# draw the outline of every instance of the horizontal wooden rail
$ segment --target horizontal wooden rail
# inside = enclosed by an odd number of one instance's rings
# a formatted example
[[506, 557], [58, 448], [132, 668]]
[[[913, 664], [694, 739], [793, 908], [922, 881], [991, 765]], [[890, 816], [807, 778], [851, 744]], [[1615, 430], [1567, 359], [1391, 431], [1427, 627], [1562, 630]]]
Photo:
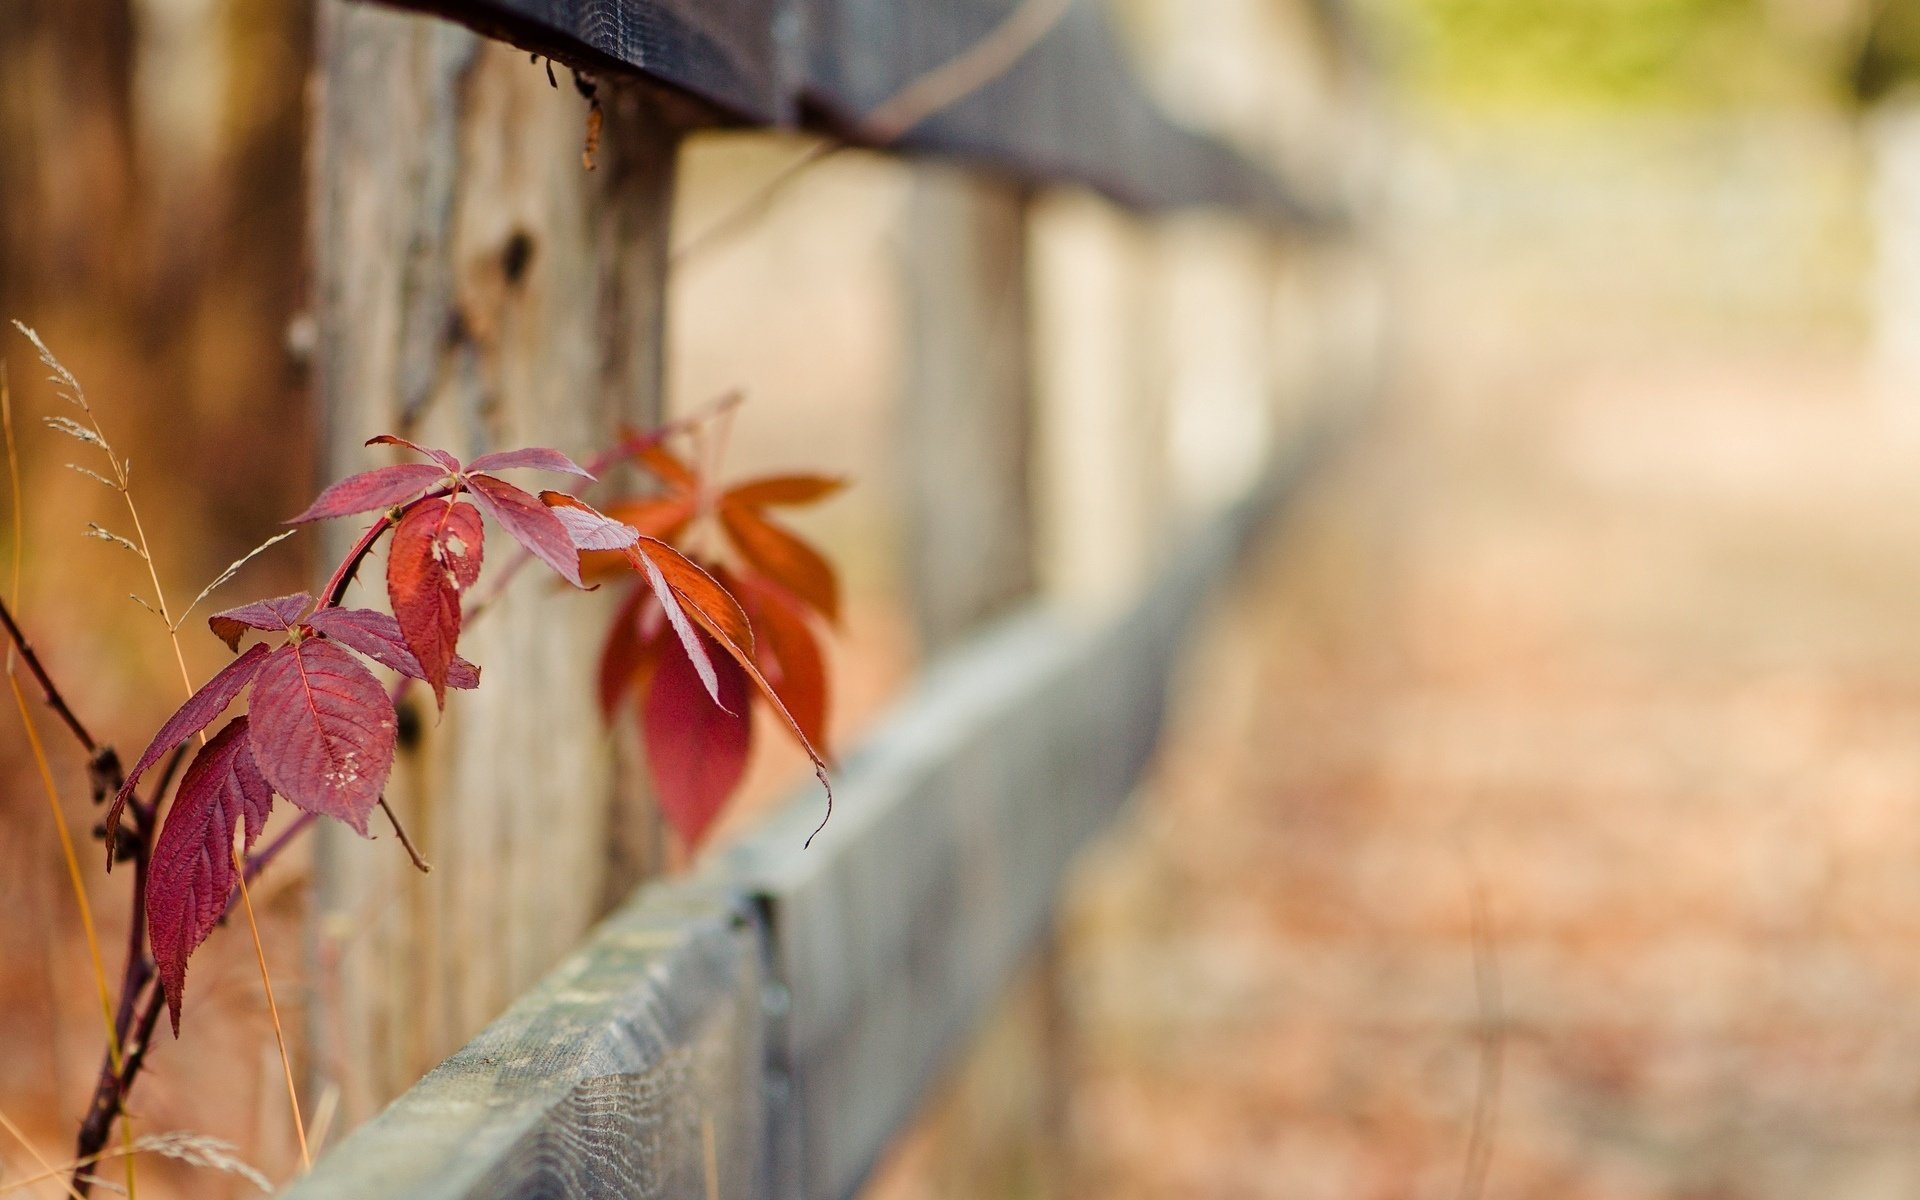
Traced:
[[959, 81], [946, 101], [912, 113], [888, 105], [988, 43], [1026, 0], [386, 0], [400, 7], [437, 14], [586, 70], [645, 76], [697, 99], [713, 121], [816, 130], [851, 142], [960, 158], [1035, 184], [1078, 182], [1134, 209], [1153, 210], [1200, 206], [1226, 208], [1279, 227], [1312, 230], [1340, 225], [1338, 205], [1233, 148], [1168, 119], [1143, 90], [1094, 0], [1048, 0], [1049, 18], [1032, 45], [1010, 46], [1005, 62], [983, 63], [979, 78]]
[[685, 881], [648, 886], [508, 1013], [342, 1145], [287, 1194], [290, 1200], [479, 1200], [564, 1196], [801, 1198], [833, 1200], [851, 1195], [1038, 938], [1075, 852], [1113, 817], [1134, 789], [1158, 738], [1174, 659], [1205, 597], [1224, 581], [1245, 546], [1344, 436], [1355, 410], [1342, 406], [1270, 469], [1259, 489], [1190, 538], [1142, 602], [1120, 619], [1091, 628], [1045, 608], [1009, 618], [939, 665], [839, 773], [837, 815], [810, 850], [802, 846], [819, 813], [819, 796], [809, 789], [759, 832]]

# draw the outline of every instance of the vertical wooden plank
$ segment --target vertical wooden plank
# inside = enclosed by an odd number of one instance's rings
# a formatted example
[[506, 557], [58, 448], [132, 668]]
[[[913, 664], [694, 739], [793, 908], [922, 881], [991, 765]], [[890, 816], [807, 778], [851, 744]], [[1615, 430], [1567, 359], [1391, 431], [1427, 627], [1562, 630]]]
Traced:
[[[943, 652], [1036, 591], [1036, 524], [1032, 480], [1035, 427], [1030, 326], [1027, 194], [1020, 187], [948, 166], [916, 167], [908, 213], [904, 267], [910, 343], [904, 404], [908, 575], [922, 650], [931, 655]], [[1043, 952], [1026, 971], [936, 1099], [926, 1123], [926, 1141], [956, 1195], [1035, 1195], [1055, 1192], [1061, 1067], [1048, 1053], [1046, 1013], [1057, 1008], [1059, 982]]]
[[[487, 449], [544, 443], [583, 456], [608, 442], [619, 420], [647, 423], [658, 415], [667, 208], [676, 140], [672, 122], [645, 93], [602, 88], [609, 124], [592, 173], [581, 164], [586, 105], [564, 80], [557, 91], [526, 54], [443, 23], [332, 0], [321, 5], [321, 87], [317, 112], [314, 214], [323, 476], [330, 477], [380, 461], [361, 441], [391, 431], [470, 456]], [[385, 830], [372, 846], [333, 829], [320, 842], [313, 1029], [316, 1081], [342, 1089], [345, 1118], [358, 1121], [484, 1025], [570, 946], [644, 863], [608, 860], [609, 835], [645, 822], [614, 797], [613, 759], [592, 702], [592, 669], [607, 609], [599, 596], [559, 595], [551, 578], [530, 568], [468, 633], [461, 648], [484, 669], [484, 687], [452, 698], [443, 717], [417, 689], [405, 700], [404, 743], [388, 795], [437, 869], [418, 878]], [[378, 559], [352, 601], [383, 605]], [[510, 540], [491, 533], [488, 566], [496, 572], [515, 557]], [[354, 530], [333, 531], [335, 549]]]
[[913, 611], [924, 651], [937, 654], [988, 618], [1032, 594], [1035, 586], [1030, 450], [1033, 425], [1026, 245], [1026, 197], [1021, 189], [943, 165], [917, 168], [909, 199], [904, 266], [910, 341], [902, 415], [908, 564]]
[[1087, 194], [1059, 194], [1035, 204], [1033, 266], [1040, 442], [1040, 567], [1044, 590], [1060, 601], [1093, 617], [1115, 612], [1136, 596], [1165, 549], [1168, 480], [1163, 348], [1154, 327], [1156, 285], [1151, 237], [1142, 222]]

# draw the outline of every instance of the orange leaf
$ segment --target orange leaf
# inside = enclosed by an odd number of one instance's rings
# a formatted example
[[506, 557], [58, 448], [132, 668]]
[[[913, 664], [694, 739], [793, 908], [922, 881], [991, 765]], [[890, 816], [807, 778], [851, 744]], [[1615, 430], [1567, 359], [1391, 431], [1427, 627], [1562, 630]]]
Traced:
[[721, 522], [729, 537], [744, 559], [758, 572], [833, 622], [839, 620], [838, 585], [833, 569], [821, 555], [801, 539], [751, 508], [727, 503], [720, 510]]
[[635, 550], [652, 562], [687, 609], [719, 640], [736, 645], [750, 655], [754, 647], [754, 634], [746, 615], [738, 602], [725, 588], [703, 569], [671, 546], [657, 539], [643, 537]]
[[634, 453], [635, 460], [676, 492], [693, 493], [698, 490], [698, 477], [693, 468], [658, 442], [649, 442], [640, 446]]
[[776, 587], [750, 577], [736, 586], [758, 635], [754, 658], [806, 737], [813, 742], [823, 756], [832, 756], [827, 734], [828, 689], [824, 658], [802, 607]]
[[844, 489], [848, 481], [840, 477], [799, 474], [767, 477], [746, 482], [729, 489], [720, 500], [722, 504], [755, 507], [771, 505], [805, 505], [819, 502]]

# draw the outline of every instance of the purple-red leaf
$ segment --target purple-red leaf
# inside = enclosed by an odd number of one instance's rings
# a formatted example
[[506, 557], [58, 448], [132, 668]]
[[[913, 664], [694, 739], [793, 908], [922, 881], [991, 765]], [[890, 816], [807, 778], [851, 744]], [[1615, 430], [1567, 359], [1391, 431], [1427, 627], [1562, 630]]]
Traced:
[[392, 702], [373, 674], [346, 650], [328, 640], [309, 638], [275, 650], [259, 669], [250, 705], [253, 753], [261, 771], [276, 792], [307, 811], [340, 819], [366, 837], [368, 817], [379, 799], [393, 762], [396, 720]]
[[475, 499], [510, 535], [574, 586], [584, 587], [579, 572], [578, 554], [566, 526], [534, 496], [518, 488], [489, 476], [479, 475], [468, 478]]
[[563, 453], [549, 448], [534, 447], [486, 454], [474, 460], [466, 469], [470, 472], [482, 472], [509, 469], [534, 469], [569, 474], [592, 480], [593, 476]]
[[745, 770], [751, 742], [751, 722], [748, 715], [749, 683], [746, 674], [726, 656], [713, 657], [718, 687], [709, 687], [690, 656], [668, 647], [660, 656], [641, 714], [641, 726], [662, 813], [691, 849], [699, 844]]
[[484, 529], [478, 508], [451, 498], [443, 502], [424, 503], [409, 509], [394, 531], [389, 551], [387, 577], [389, 599], [400, 630], [420, 669], [419, 676], [433, 688], [437, 702], [444, 706], [444, 689], [448, 686], [462, 619], [461, 594], [477, 580], [482, 565]]
[[609, 517], [574, 497], [557, 491], [542, 491], [538, 497], [561, 522], [576, 549], [586, 551], [617, 551], [633, 545], [641, 535], [635, 528]]
[[246, 629], [289, 631], [311, 600], [311, 596], [305, 592], [256, 602], [217, 613], [207, 618], [210, 629], [234, 651]]
[[351, 476], [328, 487], [307, 510], [286, 523], [298, 524], [387, 508], [414, 498], [445, 478], [447, 473], [439, 467], [420, 463], [409, 463], [383, 467]]
[[458, 474], [462, 466], [456, 457], [444, 450], [426, 447], [409, 440], [393, 435], [379, 435], [367, 440], [365, 445], [370, 446], [378, 444], [395, 445], [407, 448], [431, 459], [448, 472]]
[[106, 815], [105, 826], [109, 871], [115, 856], [118, 827], [125, 804], [142, 775], [166, 754], [211, 723], [256, 676], [271, 651], [263, 644], [255, 644], [212, 677], [171, 716], [128, 772]]
[[237, 826], [245, 822], [245, 847], [251, 848], [270, 812], [273, 791], [257, 767], [249, 746], [247, 716], [236, 717], [202, 748], [186, 770], [152, 853], [146, 890], [149, 937], [176, 1038], [179, 1033], [182, 997], [188, 957], [208, 936], [224, 914], [236, 880], [233, 840]]
[[[308, 627], [377, 662], [413, 679], [430, 682], [418, 659], [408, 644], [396, 618], [376, 610], [330, 608], [317, 611], [306, 623]], [[448, 664], [445, 676], [445, 686], [462, 689], [476, 688], [479, 682], [479, 668], [456, 654]]]

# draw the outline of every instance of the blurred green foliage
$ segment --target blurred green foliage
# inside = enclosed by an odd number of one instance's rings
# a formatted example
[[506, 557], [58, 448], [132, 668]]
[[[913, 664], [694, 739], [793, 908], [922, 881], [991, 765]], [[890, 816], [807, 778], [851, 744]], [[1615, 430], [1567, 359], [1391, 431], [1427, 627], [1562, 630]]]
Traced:
[[1403, 0], [1398, 7], [1412, 15], [1411, 75], [1428, 98], [1476, 108], [1728, 108], [1791, 104], [1837, 99], [1846, 73], [1847, 20], [1844, 5], [1814, 7], [1801, 0]]
[[1902, 88], [1920, 83], [1920, 3], [1915, 0], [1879, 0], [1871, 12], [1866, 33], [1854, 63], [1851, 80], [1856, 95], [1865, 102], [1876, 102]]

